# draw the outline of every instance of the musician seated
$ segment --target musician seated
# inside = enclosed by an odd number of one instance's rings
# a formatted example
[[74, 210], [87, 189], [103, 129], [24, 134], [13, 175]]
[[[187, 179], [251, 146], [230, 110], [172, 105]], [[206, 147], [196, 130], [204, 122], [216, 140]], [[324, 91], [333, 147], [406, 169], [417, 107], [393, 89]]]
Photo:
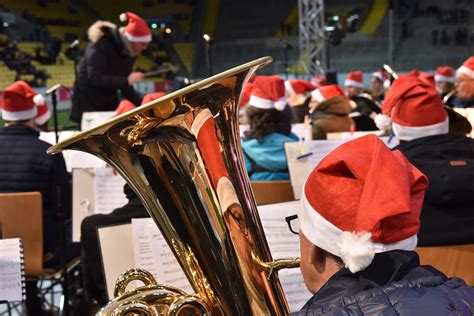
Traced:
[[295, 231], [295, 221], [299, 221], [301, 263], [300, 267], [306, 286], [313, 296], [296, 315], [363, 315], [367, 314], [386, 315], [438, 315], [454, 313], [474, 313], [474, 290], [458, 278], [449, 279], [441, 272], [430, 266], [420, 266], [415, 248], [417, 244], [417, 232], [420, 226], [419, 216], [428, 179], [398, 151], [391, 152], [375, 135], [368, 135], [343, 144], [323, 159], [306, 180], [302, 195], [302, 206], [296, 219], [290, 222], [291, 231]]
[[246, 112], [250, 129], [244, 133], [245, 138], [241, 141], [246, 167], [251, 180], [258, 180], [262, 181], [273, 180], [289, 180], [288, 167], [284, 147], [284, 143], [290, 141], [297, 141], [298, 137], [291, 132], [291, 110], [284, 98], [285, 91], [283, 80], [278, 76], [257, 76], [254, 81], [248, 106]]
[[474, 188], [471, 184], [474, 180], [474, 140], [459, 133], [449, 132], [451, 122], [439, 95], [432, 84], [422, 80], [414, 73], [396, 79], [387, 95], [383, 105], [382, 112], [386, 116], [379, 116], [376, 120], [382, 129], [390, 128], [400, 141], [400, 145], [394, 148], [404, 153], [408, 160], [424, 173], [430, 181], [430, 185], [426, 193], [421, 215], [421, 227], [418, 237], [420, 246], [474, 243], [474, 214], [471, 209], [474, 204]]
[[454, 107], [462, 107], [460, 108], [474, 107], [474, 56], [471, 56], [465, 61], [461, 67], [457, 70], [455, 78], [456, 98], [458, 98], [453, 101]]
[[378, 112], [380, 114], [380, 107], [372, 100], [372, 96], [363, 91], [364, 86], [363, 79], [363, 75], [361, 71], [353, 71], [348, 73], [345, 84], [348, 95], [351, 101], [352, 109], [351, 113], [348, 115], [355, 121], [355, 131], [369, 131], [378, 130], [373, 120]]
[[100, 307], [104, 305], [108, 302], [108, 298], [105, 284], [105, 280], [101, 263], [100, 246], [97, 234], [97, 228], [104, 226], [130, 223], [132, 218], [143, 218], [149, 216], [147, 212], [138, 197], [130, 187], [126, 184], [123, 190], [129, 202], [121, 207], [116, 209], [109, 214], [98, 214], [89, 216], [84, 219], [81, 224], [81, 240], [82, 258], [83, 278], [85, 295], [86, 301], [90, 304], [96, 304]]
[[353, 110], [350, 101], [343, 90], [338, 85], [329, 85], [316, 89], [311, 94], [311, 101], [309, 105], [310, 109], [310, 118], [312, 130], [312, 139], [327, 139], [327, 133], [342, 132], [348, 132], [355, 129], [355, 122], [349, 117], [349, 113]]

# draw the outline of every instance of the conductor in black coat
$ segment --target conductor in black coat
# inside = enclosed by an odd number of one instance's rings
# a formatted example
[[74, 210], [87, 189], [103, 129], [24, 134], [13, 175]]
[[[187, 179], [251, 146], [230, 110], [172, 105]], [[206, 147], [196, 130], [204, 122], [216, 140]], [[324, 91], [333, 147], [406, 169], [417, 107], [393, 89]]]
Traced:
[[150, 29], [143, 19], [131, 12], [125, 12], [120, 17], [122, 21], [128, 20], [127, 26], [119, 28], [115, 25], [106, 21], [97, 21], [89, 28], [88, 33], [90, 41], [80, 62], [72, 100], [71, 120], [80, 123], [83, 112], [94, 111], [113, 111], [119, 102], [118, 91], [123, 98], [127, 99], [137, 106], [141, 103], [142, 97], [134, 90], [133, 85], [141, 80], [145, 74], [141, 72], [132, 72], [132, 67], [137, 56], [146, 49], [152, 38]]

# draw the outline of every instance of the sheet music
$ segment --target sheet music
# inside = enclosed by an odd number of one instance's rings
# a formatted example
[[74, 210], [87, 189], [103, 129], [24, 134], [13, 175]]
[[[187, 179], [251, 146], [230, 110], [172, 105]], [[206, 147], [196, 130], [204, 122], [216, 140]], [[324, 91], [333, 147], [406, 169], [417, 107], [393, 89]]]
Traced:
[[114, 209], [122, 206], [128, 202], [128, 200], [123, 192], [123, 188], [125, 184], [125, 180], [112, 168], [95, 168], [95, 186], [94, 190], [95, 204], [95, 214], [102, 213], [107, 214], [114, 210]]
[[158, 228], [151, 218], [144, 218], [142, 219], [132, 219], [134, 241], [135, 261], [139, 267], [146, 269], [152, 273], [156, 279], [158, 283], [163, 284], [170, 285], [181, 289], [189, 294], [194, 292], [182, 269]]
[[95, 112], [84, 112], [82, 117], [81, 124], [81, 131], [85, 131], [94, 127], [110, 119], [114, 116], [115, 112], [116, 111], [97, 111]]
[[23, 258], [21, 242], [20, 238], [13, 238], [9, 239], [0, 239], [0, 301], [5, 300], [10, 302], [21, 301], [23, 300], [24, 277], [23, 274]]
[[[299, 237], [290, 231], [284, 217], [296, 214], [300, 206], [300, 201], [288, 202], [258, 206], [258, 210], [267, 241], [269, 245], [273, 259], [282, 258], [294, 258], [300, 256]], [[311, 298], [312, 294], [307, 290], [301, 273], [299, 268], [293, 269], [284, 269], [278, 272], [279, 277], [285, 293], [291, 311], [297, 311]]]
[[[346, 138], [335, 140], [316, 140], [300, 142], [285, 142], [285, 150], [288, 163], [289, 173], [295, 199], [300, 199], [302, 187], [307, 177], [323, 158], [342, 144], [355, 138], [363, 136], [362, 134], [351, 138]], [[398, 139], [386, 137], [379, 137], [389, 148], [392, 148], [399, 144]], [[312, 154], [302, 159], [296, 159], [306, 153]]]

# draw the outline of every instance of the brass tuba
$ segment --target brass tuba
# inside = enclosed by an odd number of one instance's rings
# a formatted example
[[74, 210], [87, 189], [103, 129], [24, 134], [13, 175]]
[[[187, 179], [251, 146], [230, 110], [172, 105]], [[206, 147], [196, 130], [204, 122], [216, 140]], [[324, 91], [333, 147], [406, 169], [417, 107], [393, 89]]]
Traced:
[[[57, 153], [66, 149], [85, 151], [97, 156], [116, 168], [138, 195], [174, 253], [196, 294], [188, 294], [178, 289], [159, 285], [142, 270], [129, 271], [115, 288], [117, 297], [100, 311], [99, 315], [123, 315], [129, 312], [141, 312], [151, 316], [160, 313], [173, 315], [190, 308], [194, 313], [211, 315], [284, 315], [290, 312], [278, 276], [274, 272], [282, 268], [299, 266], [298, 259], [272, 260], [260, 220], [243, 159], [239, 136], [238, 115], [239, 99], [242, 89], [250, 77], [258, 68], [271, 62], [271, 57], [265, 57], [232, 69], [170, 94], [121, 115], [50, 148], [48, 153]], [[127, 292], [123, 291], [130, 278], [144, 280], [146, 286]]]

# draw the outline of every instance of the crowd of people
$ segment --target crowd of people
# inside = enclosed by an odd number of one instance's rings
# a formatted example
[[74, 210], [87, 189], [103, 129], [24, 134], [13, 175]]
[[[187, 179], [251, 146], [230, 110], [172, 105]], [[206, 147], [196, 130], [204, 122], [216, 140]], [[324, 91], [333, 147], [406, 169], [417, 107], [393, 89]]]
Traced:
[[[312, 82], [298, 79], [284, 81], [280, 76], [253, 76], [244, 88], [240, 102], [240, 108], [249, 127], [241, 139], [244, 161], [250, 180], [290, 180], [283, 143], [299, 139], [292, 131], [292, 123], [307, 122], [313, 139], [326, 140], [328, 133], [378, 130], [398, 138], [400, 145], [391, 150], [374, 135], [365, 136], [343, 144], [324, 158], [306, 179], [301, 200], [302, 207], [292, 220], [299, 222], [297, 230], [291, 230], [300, 235], [301, 269], [306, 287], [314, 295], [297, 315], [333, 314], [372, 314], [431, 315], [449, 313], [474, 314], [474, 290], [461, 279], [447, 277], [435, 267], [421, 266], [414, 248], [418, 245], [430, 246], [474, 243], [472, 206], [474, 202], [474, 140], [465, 136], [473, 130], [471, 124], [451, 108], [474, 107], [474, 56], [469, 58], [456, 70], [447, 66], [437, 67], [435, 75], [417, 71], [396, 75], [378, 69], [371, 75], [370, 89], [366, 90], [362, 72], [356, 70], [348, 73], [343, 87], [317, 76]], [[59, 258], [79, 255], [79, 250], [71, 245], [67, 254], [61, 253], [58, 243], [59, 237], [58, 205], [71, 209], [70, 186], [62, 155], [48, 156], [45, 151], [50, 145], [38, 139], [39, 133], [50, 116], [45, 99], [23, 81], [17, 81], [3, 91], [2, 116], [7, 125], [0, 130], [0, 192], [41, 191], [43, 199], [45, 265], [57, 266]], [[84, 111], [116, 110], [116, 116], [161, 97], [164, 93], [154, 93], [141, 97], [132, 86], [144, 77], [143, 72], [132, 72], [132, 66], [137, 56], [145, 50], [151, 40], [151, 32], [145, 21], [134, 13], [127, 12], [121, 17], [128, 23], [124, 28], [100, 20], [89, 29], [90, 42], [81, 61], [74, 92], [71, 118], [79, 122]], [[103, 272], [100, 267], [99, 247], [95, 230], [99, 225], [131, 222], [131, 217], [146, 217], [147, 213], [135, 193], [126, 184], [124, 191], [130, 202], [108, 215], [92, 215], [82, 222], [81, 243], [84, 289], [88, 305], [98, 307], [107, 302]], [[43, 315], [43, 310], [37, 296], [36, 284], [27, 285], [27, 309], [29, 315]]]

